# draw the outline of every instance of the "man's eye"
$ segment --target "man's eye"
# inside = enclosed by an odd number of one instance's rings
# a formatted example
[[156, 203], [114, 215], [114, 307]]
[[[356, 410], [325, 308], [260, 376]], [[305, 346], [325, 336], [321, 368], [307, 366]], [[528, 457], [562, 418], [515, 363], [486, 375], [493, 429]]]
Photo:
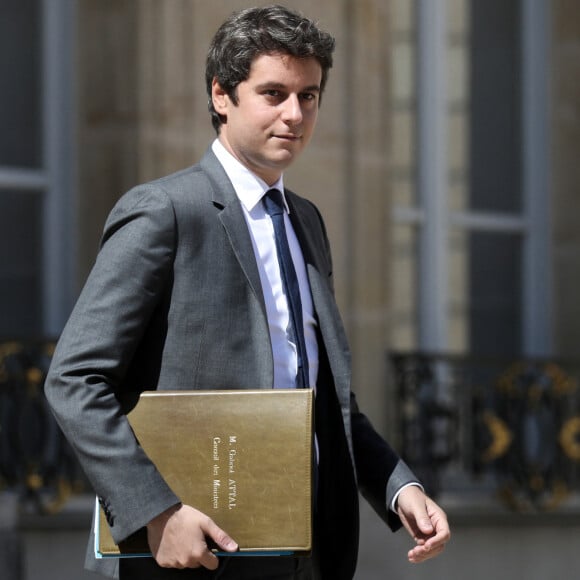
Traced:
[[270, 89], [272, 90], [268, 90], [264, 93], [268, 96], [273, 97], [278, 97], [280, 96], [280, 92], [278, 90]]

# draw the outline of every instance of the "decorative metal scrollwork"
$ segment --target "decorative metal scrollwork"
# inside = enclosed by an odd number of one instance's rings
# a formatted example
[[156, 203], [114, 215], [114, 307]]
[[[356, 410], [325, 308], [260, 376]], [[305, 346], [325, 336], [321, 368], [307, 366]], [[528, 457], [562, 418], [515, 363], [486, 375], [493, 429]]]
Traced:
[[71, 493], [85, 489], [86, 481], [72, 453], [48, 407], [43, 392], [43, 385], [54, 347], [53, 342], [41, 342], [33, 343], [12, 341], [0, 343], [0, 489], [10, 489], [18, 492], [22, 505], [42, 513], [53, 513], [59, 510]]
[[497, 471], [500, 493], [505, 501], [521, 511], [531, 507], [552, 508], [559, 504], [567, 495], [571, 487], [570, 472], [570, 461], [580, 460], [579, 421], [572, 404], [578, 383], [559, 366], [551, 362], [520, 361], [513, 364], [498, 378], [493, 398], [493, 407], [485, 410], [480, 425], [487, 429], [488, 446], [482, 450], [481, 459], [492, 466]]
[[556, 507], [573, 492], [580, 492], [580, 391], [577, 378], [580, 374], [580, 364], [538, 360], [512, 361], [419, 353], [397, 353], [391, 356], [398, 392], [398, 431], [401, 435], [401, 453], [426, 483], [431, 493], [448, 490], [451, 484], [456, 491], [494, 493], [509, 507], [519, 511], [548, 510]]
[[411, 357], [397, 357], [393, 359], [396, 379], [399, 389], [400, 416], [402, 420], [399, 424], [399, 430], [403, 441], [404, 457], [411, 465], [431, 494], [436, 494], [440, 489], [439, 472], [457, 455], [457, 442], [458, 410], [456, 405], [440, 396], [436, 365], [429, 358], [418, 355]]
[[568, 457], [575, 461], [580, 462], [580, 417], [575, 416], [566, 420], [559, 433], [559, 442], [562, 448]]

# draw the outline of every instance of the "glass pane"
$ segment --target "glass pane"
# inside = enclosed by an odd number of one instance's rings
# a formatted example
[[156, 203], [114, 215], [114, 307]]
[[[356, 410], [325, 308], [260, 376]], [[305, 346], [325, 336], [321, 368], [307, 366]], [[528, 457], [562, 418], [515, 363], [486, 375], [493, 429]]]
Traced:
[[27, 337], [40, 335], [42, 329], [41, 294], [42, 225], [41, 220], [42, 211], [41, 207], [42, 197], [40, 193], [15, 193], [0, 190], [0, 232], [2, 232], [2, 241], [0, 248], [0, 337]]
[[0, 77], [2, 81], [2, 87], [0, 91], [0, 166], [40, 167], [42, 162], [42, 124], [41, 57], [41, 41], [40, 8], [38, 0], [3, 0], [0, 4]]
[[478, 355], [517, 355], [521, 353], [522, 341], [521, 333], [522, 323], [522, 237], [517, 234], [506, 234], [473, 232], [469, 236], [469, 254], [468, 285], [469, 339], [471, 352]]
[[417, 270], [418, 256], [418, 246], [417, 231], [415, 227], [406, 225], [394, 225], [393, 230], [394, 240], [393, 238], [392, 303], [392, 329], [391, 348], [398, 350], [412, 350], [418, 348], [418, 323], [417, 302], [418, 274]]
[[507, 2], [503, 0], [487, 0], [483, 2], [471, 2], [471, 87], [469, 92], [471, 96], [470, 165], [470, 207], [475, 210], [518, 213], [522, 211], [520, 141], [521, 130], [520, 91], [520, 13], [519, 2]]

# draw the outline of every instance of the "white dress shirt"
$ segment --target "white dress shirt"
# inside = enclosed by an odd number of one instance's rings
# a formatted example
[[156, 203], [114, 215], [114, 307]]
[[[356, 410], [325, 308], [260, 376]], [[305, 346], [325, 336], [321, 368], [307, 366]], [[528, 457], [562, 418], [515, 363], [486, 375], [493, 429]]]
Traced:
[[290, 317], [280, 272], [275, 241], [273, 224], [262, 203], [262, 197], [270, 189], [274, 188], [282, 192], [286, 209], [284, 216], [286, 230], [291, 253], [299, 283], [303, 314], [304, 333], [308, 357], [310, 386], [315, 387], [318, 371], [318, 347], [316, 337], [316, 323], [309, 284], [302, 252], [288, 215], [289, 211], [284, 195], [283, 176], [271, 186], [254, 174], [229, 153], [217, 138], [212, 145], [212, 149], [231, 181], [242, 206], [251, 237], [261, 282], [265, 302], [274, 362], [274, 388], [292, 388], [296, 387], [297, 361], [297, 347], [289, 338], [288, 329]]

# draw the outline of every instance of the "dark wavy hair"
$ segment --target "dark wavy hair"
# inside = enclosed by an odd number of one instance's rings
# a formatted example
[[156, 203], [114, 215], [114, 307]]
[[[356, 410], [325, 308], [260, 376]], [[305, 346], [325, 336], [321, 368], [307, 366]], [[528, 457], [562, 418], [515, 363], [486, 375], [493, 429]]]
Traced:
[[249, 77], [251, 65], [254, 59], [263, 54], [285, 54], [300, 58], [314, 57], [320, 64], [322, 69], [321, 94], [326, 84], [329, 70], [333, 63], [332, 56], [336, 42], [330, 34], [319, 29], [316, 23], [298, 13], [283, 6], [271, 5], [271, 6], [252, 8], [233, 13], [221, 26], [216, 33], [209, 47], [206, 62], [206, 87], [209, 100], [208, 105], [214, 128], [218, 133], [222, 122], [221, 116], [215, 111], [212, 100], [212, 82], [215, 77], [234, 104], [237, 104], [237, 86]]

